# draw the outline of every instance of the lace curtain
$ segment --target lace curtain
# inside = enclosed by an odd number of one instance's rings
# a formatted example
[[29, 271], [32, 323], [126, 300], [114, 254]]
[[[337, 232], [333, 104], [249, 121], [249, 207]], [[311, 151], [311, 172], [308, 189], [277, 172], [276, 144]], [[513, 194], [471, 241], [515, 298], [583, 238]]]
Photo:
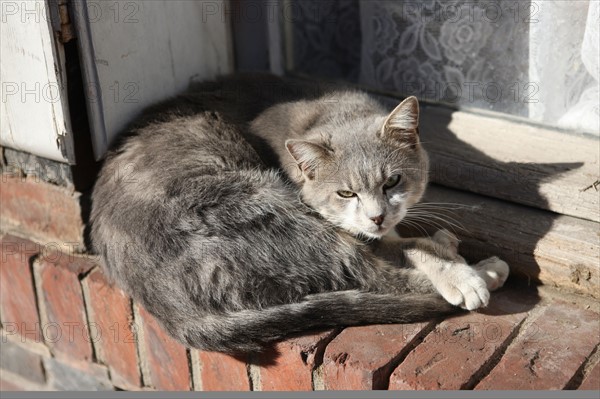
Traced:
[[288, 19], [292, 24], [293, 69], [300, 72], [331, 78], [344, 79], [378, 89], [466, 108], [484, 109], [527, 118], [535, 122], [600, 135], [598, 41], [600, 21], [598, 1], [582, 0], [505, 1], [491, 0], [423, 0], [419, 1], [377, 0], [301, 0], [288, 3]]

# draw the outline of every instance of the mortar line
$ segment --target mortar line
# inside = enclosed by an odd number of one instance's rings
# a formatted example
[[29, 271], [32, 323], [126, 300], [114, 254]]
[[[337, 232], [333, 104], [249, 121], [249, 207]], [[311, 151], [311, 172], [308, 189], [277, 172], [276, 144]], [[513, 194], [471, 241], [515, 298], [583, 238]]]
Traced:
[[536, 307], [527, 313], [526, 317], [520, 322], [518, 327], [507, 338], [485, 363], [471, 377], [460, 389], [467, 389], [472, 390], [484, 379], [489, 375], [500, 362], [508, 350], [521, 342], [521, 338], [526, 334], [528, 329], [544, 312], [547, 308], [546, 304], [542, 304], [538, 307]]
[[600, 361], [600, 344], [597, 344], [588, 357], [584, 361], [571, 378], [567, 383], [563, 389], [568, 390], [573, 390], [578, 389], [588, 376], [591, 371]]
[[194, 378], [192, 361], [191, 356], [191, 348], [186, 348], [186, 354], [188, 365], [188, 372], [190, 380], [189, 390], [191, 391], [195, 391], [195, 385]]
[[526, 318], [523, 318], [513, 330], [505, 339], [494, 351], [478, 370], [473, 373], [467, 382], [460, 386], [459, 390], [471, 390], [485, 378], [497, 365], [501, 360], [509, 346], [515, 341], [525, 323]]
[[321, 351], [317, 348], [314, 359], [314, 364], [311, 370], [311, 389], [314, 391], [320, 390], [324, 390], [324, 384], [322, 372], [323, 368], [323, 363], [324, 355], [326, 351], [327, 347], [345, 328], [338, 328], [333, 330], [330, 334], [321, 340], [317, 345], [322, 347]]
[[[383, 390], [389, 390], [389, 380], [391, 375], [394, 371], [417, 346], [421, 344], [425, 337], [429, 335], [443, 320], [437, 319], [429, 322], [400, 350], [398, 354], [393, 357], [383, 366], [373, 372], [373, 384], [372, 389]], [[382, 386], [376, 386], [376, 379], [381, 378], [382, 382]]]
[[36, 307], [40, 323], [39, 327], [40, 339], [41, 343], [49, 349], [50, 357], [55, 358], [54, 348], [46, 342], [46, 338], [44, 335], [44, 330], [43, 326], [49, 322], [48, 319], [42, 293], [42, 279], [39, 270], [39, 260], [42, 254], [38, 254], [30, 258], [29, 262], [30, 272], [32, 276], [34, 295], [36, 303]]
[[[92, 313], [88, 309], [88, 304], [91, 307], [90, 299], [89, 294], [89, 290], [86, 283], [84, 283], [84, 277], [79, 279], [80, 286], [82, 293], [82, 297], [84, 312], [86, 323], [83, 328], [86, 328], [92, 350], [92, 362], [104, 364], [100, 360], [98, 353], [95, 342], [91, 339], [90, 324], [93, 320]], [[92, 267], [86, 275], [87, 276], [96, 267]], [[106, 365], [109, 373], [110, 378], [110, 369], [109, 365]]]
[[131, 324], [131, 328], [134, 335], [138, 369], [140, 377], [140, 382], [142, 387], [146, 387], [150, 386], [151, 381], [146, 381], [150, 378], [146, 376], [144, 363], [145, 359], [144, 360], [142, 356], [141, 341], [144, 339], [142, 329], [141, 322], [141, 318], [135, 308], [135, 304], [132, 298], [129, 298], [129, 303], [131, 311], [131, 315], [132, 319]]

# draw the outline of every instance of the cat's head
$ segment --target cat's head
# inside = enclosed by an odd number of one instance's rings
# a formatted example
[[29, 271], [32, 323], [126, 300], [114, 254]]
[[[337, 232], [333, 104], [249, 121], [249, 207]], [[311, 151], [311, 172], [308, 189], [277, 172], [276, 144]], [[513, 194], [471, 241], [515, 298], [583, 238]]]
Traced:
[[402, 220], [410, 207], [421, 199], [427, 183], [428, 159], [419, 141], [418, 130], [419, 107], [416, 97], [408, 97], [387, 116], [376, 113], [361, 117], [339, 118], [317, 126], [311, 137], [321, 137], [316, 140], [287, 140], [286, 147], [298, 165], [299, 180], [303, 201], [320, 213], [324, 218], [355, 235], [370, 238], [381, 238]]

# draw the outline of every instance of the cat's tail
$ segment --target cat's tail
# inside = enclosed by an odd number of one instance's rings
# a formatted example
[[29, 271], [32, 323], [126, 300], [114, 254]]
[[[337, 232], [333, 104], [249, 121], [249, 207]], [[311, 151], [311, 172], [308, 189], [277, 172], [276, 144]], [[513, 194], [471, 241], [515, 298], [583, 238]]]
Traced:
[[271, 342], [279, 340], [291, 334], [313, 329], [321, 329], [342, 326], [373, 324], [408, 323], [428, 320], [435, 317], [454, 313], [461, 310], [445, 301], [441, 296], [433, 294], [419, 295], [415, 294], [399, 295], [379, 294], [355, 291], [336, 291], [307, 296], [303, 302], [275, 306], [257, 310], [247, 310], [217, 315], [212, 315], [189, 321], [183, 326], [178, 326], [175, 334], [190, 346], [206, 350], [231, 353], [240, 352], [262, 352]]

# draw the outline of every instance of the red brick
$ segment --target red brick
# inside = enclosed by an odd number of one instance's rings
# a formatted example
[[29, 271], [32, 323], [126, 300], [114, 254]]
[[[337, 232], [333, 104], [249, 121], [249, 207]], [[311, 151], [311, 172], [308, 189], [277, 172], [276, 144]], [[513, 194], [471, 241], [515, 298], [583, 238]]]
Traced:
[[63, 242], [75, 243], [83, 247], [83, 236], [84, 224], [82, 220], [79, 199], [80, 194], [73, 191], [31, 178], [21, 178], [2, 174], [1, 179], [0, 200], [1, 206], [0, 217], [7, 222], [17, 226], [20, 230], [37, 237], [41, 236]]
[[201, 386], [195, 388], [205, 391], [250, 391], [250, 386], [245, 359], [240, 359], [220, 353], [214, 352], [206, 352], [197, 350], [193, 350], [194, 354], [197, 358], [199, 362], [199, 377], [201, 382]]
[[543, 312], [529, 325], [521, 333], [515, 342], [511, 345], [495, 368], [477, 385], [475, 389], [513, 389], [517, 390], [530, 389], [542, 390], [555, 389], [563, 389], [583, 363], [590, 355], [599, 340], [598, 333], [599, 315], [593, 312], [580, 309], [573, 305], [560, 302], [556, 302], [545, 308]]
[[320, 364], [326, 344], [330, 341], [334, 331], [324, 332], [299, 336], [277, 343], [272, 350], [262, 354], [258, 359], [260, 377], [261, 391], [306, 390], [312, 390], [312, 373], [315, 367]]
[[324, 357], [323, 364], [324, 384], [326, 389], [341, 390], [357, 390], [386, 389], [387, 381], [396, 360], [409, 350], [414, 341], [422, 334], [428, 325], [424, 323], [418, 324], [392, 325], [377, 325], [347, 328], [341, 333], [327, 346]]
[[91, 338], [89, 334], [82, 290], [79, 278], [95, 265], [87, 259], [58, 252], [54, 252], [39, 259], [35, 265], [35, 270], [43, 324], [42, 331], [46, 342], [56, 356], [60, 358], [68, 357], [75, 360], [92, 361], [92, 353]]
[[0, 305], [3, 327], [8, 334], [18, 333], [40, 343], [42, 338], [35, 293], [34, 282], [30, 265], [31, 259], [41, 251], [40, 245], [12, 236], [8, 235], [1, 238], [0, 281]]
[[592, 368], [584, 379], [582, 383], [578, 389], [581, 390], [593, 390], [597, 391], [600, 390], [600, 362]]
[[448, 319], [441, 323], [411, 352], [390, 377], [389, 390], [409, 390], [436, 389], [453, 390], [469, 388], [473, 377], [490, 359], [495, 354], [510, 342], [520, 324], [526, 316], [526, 307], [519, 303], [520, 297], [512, 293], [495, 293], [491, 306], [482, 313], [471, 313]]
[[139, 320], [141, 328], [139, 332], [143, 338], [139, 342], [141, 352], [143, 357], [142, 361], [145, 373], [144, 376], [146, 385], [151, 386], [159, 390], [189, 390], [191, 386], [190, 372], [186, 348], [166, 333], [155, 318], [151, 315], [142, 307], [136, 305], [138, 312], [136, 316]]
[[110, 285], [100, 269], [96, 268], [86, 277], [83, 283], [90, 325], [90, 332], [98, 360], [109, 367], [112, 381], [116, 386], [128, 389], [141, 387], [141, 378], [134, 333], [132, 325], [133, 317], [130, 298], [118, 287]]

